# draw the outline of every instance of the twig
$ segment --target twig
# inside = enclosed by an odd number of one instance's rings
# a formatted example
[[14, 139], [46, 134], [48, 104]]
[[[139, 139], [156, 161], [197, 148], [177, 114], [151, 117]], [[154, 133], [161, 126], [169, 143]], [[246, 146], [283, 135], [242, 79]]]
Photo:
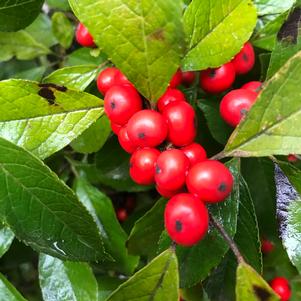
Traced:
[[221, 151], [221, 152], [211, 157], [210, 160], [219, 160], [224, 158], [225, 156], [225, 155], [224, 151]]

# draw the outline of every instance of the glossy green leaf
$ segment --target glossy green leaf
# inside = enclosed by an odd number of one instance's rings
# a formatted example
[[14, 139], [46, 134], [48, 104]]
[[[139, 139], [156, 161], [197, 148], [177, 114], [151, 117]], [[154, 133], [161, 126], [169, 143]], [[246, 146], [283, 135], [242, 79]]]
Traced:
[[97, 56], [96, 57], [91, 55], [91, 49], [89, 48], [83, 47], [74, 51], [69, 55], [66, 58], [65, 65], [68, 66], [88, 65], [99, 65], [103, 63], [107, 60], [107, 56], [102, 52]]
[[6, 1], [0, 1], [0, 31], [16, 31], [24, 28], [27, 26], [37, 17], [44, 2], [43, 0], [30, 0], [32, 1], [24, 0], [10, 0]]
[[69, 144], [72, 140], [76, 138], [103, 114], [103, 101], [92, 95], [82, 92], [71, 90], [58, 86], [44, 86], [34, 82], [19, 80], [8, 80], [0, 82], [0, 105], [1, 109], [0, 118], [0, 136], [23, 147], [32, 152], [40, 158], [44, 159]]
[[137, 220], [134, 226], [131, 231], [130, 235], [127, 242], [127, 246], [130, 253], [138, 255], [144, 255], [153, 256], [157, 249], [157, 244], [159, 240], [161, 234], [164, 229], [164, 211], [166, 203], [166, 199], [160, 198], [150, 210], [143, 216]]
[[97, 277], [98, 287], [98, 301], [105, 301], [109, 295], [121, 285], [125, 280], [116, 277], [104, 276], [99, 276], [101, 277]]
[[27, 60], [35, 58], [39, 56], [49, 54], [50, 50], [46, 46], [39, 42], [34, 39], [28, 32], [23, 30], [16, 32], [0, 32], [0, 46], [1, 50], [0, 55], [0, 61], [7, 61], [14, 57], [20, 60]]
[[295, 1], [293, 0], [284, 0], [286, 1], [280, 0], [254, 0], [254, 5], [255, 3], [258, 13], [258, 15], [261, 16], [266, 15], [273, 14], [273, 15], [282, 13], [292, 7]]
[[182, 52], [183, 43], [182, 18], [182, 0], [165, 0], [145, 1], [115, 0], [109, 2], [105, 0], [70, 0], [71, 7], [79, 20], [85, 24], [92, 35], [97, 45], [104, 49], [105, 53], [109, 55], [113, 63], [122, 70], [143, 96], [152, 101], [156, 101], [164, 92], [171, 78], [180, 64], [180, 59]]
[[301, 121], [301, 104], [298, 97], [301, 93], [301, 87], [298, 83], [301, 70], [301, 52], [299, 52], [287, 62], [265, 85], [256, 102], [245, 119], [236, 129], [231, 136], [225, 149], [226, 156], [267, 156], [275, 154], [280, 155], [286, 155], [292, 153], [301, 153], [301, 131], [299, 124]]
[[10, 246], [13, 241], [14, 237], [14, 233], [7, 227], [5, 226], [1, 226], [0, 229], [0, 257], [1, 257], [6, 253]]
[[49, 6], [49, 7], [63, 10], [70, 10], [70, 9], [69, 5], [68, 0], [46, 0], [46, 1]]
[[92, 217], [85, 208], [78, 200], [72, 190], [65, 185], [53, 172], [38, 159], [28, 152], [6, 140], [0, 138], [0, 183], [3, 183], [0, 188], [0, 217], [11, 229], [19, 239], [36, 250], [42, 252], [65, 259], [88, 261], [91, 260], [100, 260], [108, 258], [104, 252], [102, 241], [95, 223]]
[[0, 300], [3, 301], [26, 301], [26, 300], [6, 278], [0, 273]]
[[40, 254], [39, 261], [39, 279], [44, 301], [51, 301], [55, 300], [66, 301], [97, 301], [98, 297], [98, 286], [91, 267], [85, 263], [64, 261], [45, 254]]
[[67, 67], [56, 70], [45, 78], [44, 77], [43, 83], [53, 83], [68, 87], [68, 88], [73, 89], [84, 91], [91, 83], [96, 77], [99, 71], [97, 65], [83, 65], [79, 66], [75, 66]]
[[243, 45], [250, 38], [256, 23], [256, 10], [251, 0], [209, 0], [193, 0], [185, 12], [184, 17], [184, 28], [189, 41], [188, 50], [182, 62], [183, 69], [188, 70], [202, 70], [211, 67], [217, 67], [229, 61], [239, 52]]
[[109, 119], [104, 115], [99, 119], [77, 138], [71, 143], [72, 148], [77, 152], [82, 153], [93, 153], [99, 151], [103, 146], [107, 140], [111, 132], [111, 128]]
[[100, 191], [84, 180], [78, 179], [76, 182], [75, 188], [77, 196], [89, 211], [94, 218], [102, 238], [105, 248], [114, 260], [115, 261], [112, 265], [123, 273], [130, 274], [132, 273], [138, 262], [138, 257], [130, 256], [127, 254], [127, 250], [125, 246], [127, 236], [121, 227], [116, 217], [114, 208], [110, 199]]
[[55, 12], [52, 16], [52, 31], [54, 35], [57, 39], [60, 44], [65, 48], [69, 48], [71, 46], [73, 39], [74, 35], [74, 31], [72, 23], [69, 20], [64, 13], [60, 12]]
[[12, 78], [19, 79], [23, 79], [35, 81], [41, 81], [43, 76], [45, 73], [47, 69], [47, 67], [45, 66], [39, 66], [41, 67], [36, 67], [32, 68], [16, 73], [12, 76]]
[[107, 301], [127, 301], [134, 300], [145, 301], [149, 300], [158, 301], [175, 301], [179, 299], [178, 273], [177, 258], [173, 251], [169, 249], [164, 252], [150, 262], [150, 263], [140, 270], [137, 273], [124, 283], [107, 298]]
[[240, 263], [237, 269], [236, 292], [236, 300], [239, 301], [263, 301], [261, 300], [270, 301], [278, 301], [280, 300], [269, 286], [265, 281], [252, 267], [245, 263]]

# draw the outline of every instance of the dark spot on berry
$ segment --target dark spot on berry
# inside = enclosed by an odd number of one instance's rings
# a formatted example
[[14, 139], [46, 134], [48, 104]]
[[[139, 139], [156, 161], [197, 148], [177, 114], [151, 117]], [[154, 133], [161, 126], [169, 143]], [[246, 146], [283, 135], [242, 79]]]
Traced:
[[243, 108], [243, 109], [240, 110], [240, 115], [243, 117], [247, 114], [248, 110], [247, 110]]
[[260, 301], [265, 301], [269, 300], [269, 299], [271, 296], [270, 292], [269, 292], [264, 288], [260, 287], [256, 285], [253, 285], [253, 288], [254, 292]]
[[209, 76], [210, 78], [214, 78], [216, 74], [216, 73], [215, 69], [210, 69]]
[[161, 169], [159, 166], [159, 165], [156, 164], [155, 167], [155, 173], [157, 174], [161, 173], [162, 170]]
[[60, 86], [52, 83], [49, 83], [43, 84], [42, 83], [38, 85], [39, 87], [44, 88], [52, 88], [62, 92], [66, 92], [67, 90], [68, 89], [64, 86]]
[[116, 107], [116, 105], [114, 101], [112, 101], [111, 103], [110, 101], [110, 106], [113, 111]]
[[146, 135], [145, 134], [144, 132], [140, 132], [139, 134], [138, 132], [138, 138], [140, 139], [144, 139]]
[[221, 183], [218, 188], [219, 191], [221, 192], [225, 192], [227, 189], [227, 185], [225, 183]]
[[181, 232], [183, 227], [181, 221], [177, 220], [176, 220], [175, 224], [175, 228], [177, 232]]
[[246, 53], [243, 53], [242, 57], [245, 62], [248, 62], [249, 60], [249, 59]]

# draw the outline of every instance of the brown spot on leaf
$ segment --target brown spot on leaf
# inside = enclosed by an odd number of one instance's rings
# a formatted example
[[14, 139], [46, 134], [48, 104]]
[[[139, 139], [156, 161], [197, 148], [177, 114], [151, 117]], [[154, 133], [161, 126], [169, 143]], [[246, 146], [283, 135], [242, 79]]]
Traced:
[[48, 83], [42, 84], [43, 83], [39, 84], [39, 87], [44, 88], [52, 88], [61, 92], [66, 92], [67, 90], [68, 89], [64, 86], [60, 86], [52, 83]]
[[163, 28], [159, 28], [159, 29], [149, 35], [149, 39], [163, 41], [165, 40], [165, 32]]
[[260, 301], [265, 301], [269, 300], [270, 296], [271, 298], [271, 293], [264, 288], [256, 285], [253, 285], [253, 288], [254, 292]]
[[48, 101], [49, 105], [56, 105], [55, 101], [55, 97], [54, 93], [51, 89], [44, 87], [40, 89], [38, 93], [40, 96], [44, 98]]

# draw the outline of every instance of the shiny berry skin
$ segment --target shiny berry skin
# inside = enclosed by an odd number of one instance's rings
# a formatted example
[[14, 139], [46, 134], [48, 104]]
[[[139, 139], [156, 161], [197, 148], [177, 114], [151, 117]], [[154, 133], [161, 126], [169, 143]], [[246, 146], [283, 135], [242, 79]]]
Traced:
[[266, 239], [262, 239], [261, 242], [261, 250], [263, 254], [267, 254], [272, 252], [274, 249], [274, 245], [271, 241]]
[[155, 168], [155, 181], [158, 186], [165, 190], [169, 190], [171, 191], [175, 190], [180, 189], [184, 186], [187, 172], [189, 167], [189, 160], [184, 154], [181, 150], [175, 149], [170, 149], [161, 153], [156, 163]]
[[154, 148], [143, 148], [135, 151], [132, 155], [130, 161], [130, 175], [134, 182], [141, 185], [150, 185], [154, 183], [155, 168], [155, 164], [160, 154], [160, 151]]
[[167, 204], [165, 209], [164, 216], [165, 227], [169, 235], [173, 241], [180, 245], [189, 247], [197, 243], [204, 237], [208, 230], [208, 226], [209, 220], [208, 215], [208, 211], [205, 205], [196, 197], [190, 194], [186, 193], [182, 193], [176, 195], [169, 200]]
[[105, 95], [110, 88], [116, 85], [122, 85], [127, 84], [131, 85], [131, 83], [122, 72], [118, 69], [114, 67], [109, 67], [101, 71], [97, 78], [97, 86], [99, 91], [104, 95]]
[[186, 101], [184, 94], [179, 90], [178, 89], [168, 88], [164, 94], [160, 97], [157, 103], [157, 107], [158, 109], [161, 113], [163, 112], [165, 108], [169, 103], [182, 101]]
[[128, 123], [128, 133], [131, 140], [136, 146], [141, 147], [155, 147], [159, 145], [166, 139], [168, 130], [167, 123], [161, 114], [156, 111], [152, 110], [141, 110], [132, 116]]
[[218, 68], [201, 71], [200, 76], [200, 85], [203, 90], [209, 93], [217, 94], [222, 92], [230, 88], [235, 80], [235, 70], [233, 65], [231, 62], [225, 64]]
[[180, 69], [178, 69], [176, 73], [173, 76], [169, 84], [170, 89], [171, 88], [175, 88], [181, 84], [182, 80], [182, 73]]
[[243, 47], [240, 52], [236, 55], [232, 61], [235, 71], [238, 74], [245, 74], [249, 72], [253, 67], [255, 62], [255, 55], [253, 47], [251, 43], [247, 42]]
[[133, 153], [136, 149], [137, 148], [132, 142], [129, 138], [127, 128], [126, 126], [125, 126], [121, 128], [118, 134], [118, 140], [121, 147], [128, 153]]
[[195, 112], [193, 108], [189, 103], [185, 102], [174, 102], [167, 105], [163, 112], [163, 117], [167, 120], [168, 128], [168, 134], [167, 138], [173, 145], [178, 146], [184, 146], [190, 144], [194, 141], [197, 132], [196, 129], [196, 119]]
[[119, 222], [123, 222], [126, 221], [127, 217], [128, 219], [128, 214], [126, 209], [124, 208], [118, 208], [116, 212], [117, 220], [118, 218]]
[[182, 188], [175, 190], [168, 190], [163, 188], [159, 186], [156, 186], [156, 189], [157, 191], [162, 197], [166, 198], [170, 198], [176, 195], [176, 194], [183, 193], [184, 191], [184, 189]]
[[190, 167], [191, 167], [200, 162], [207, 160], [207, 155], [205, 150], [200, 144], [196, 143], [192, 143], [192, 144], [186, 146], [180, 149], [183, 151], [183, 152], [188, 158], [190, 162]]
[[187, 188], [189, 192], [196, 195], [203, 201], [210, 203], [214, 203], [222, 201], [227, 198], [230, 194], [232, 190], [233, 184], [233, 177], [231, 173], [227, 167], [223, 164], [218, 161], [212, 160], [208, 160], [195, 164], [189, 171], [186, 178], [186, 182]]
[[196, 77], [196, 73], [192, 71], [185, 71], [187, 72], [182, 72], [182, 83], [186, 86], [190, 86], [194, 81]]
[[259, 94], [262, 88], [262, 82], [256, 81], [253, 81], [249, 82], [245, 84], [240, 88], [242, 89], [246, 89], [254, 92], [258, 94]]
[[118, 86], [112, 86], [106, 94], [104, 100], [104, 108], [107, 115], [112, 122], [122, 125], [125, 125], [128, 121], [134, 114], [142, 109], [142, 101], [138, 93], [134, 87], [129, 85], [122, 85]]
[[95, 47], [95, 44], [93, 38], [89, 32], [88, 31], [86, 27], [81, 23], [79, 23], [76, 29], [76, 39], [79, 44], [84, 47]]
[[230, 125], [234, 127], [238, 125], [242, 119], [250, 109], [256, 100], [257, 94], [249, 90], [243, 89], [237, 89], [231, 91], [224, 96], [220, 104], [220, 113], [222, 118]]
[[291, 154], [287, 156], [287, 160], [290, 162], [294, 163], [298, 161], [298, 157], [296, 155], [292, 154]]
[[110, 121], [111, 128], [114, 134], [118, 135], [118, 134], [122, 127], [121, 125], [111, 122]]
[[287, 301], [290, 299], [291, 295], [291, 290], [289, 282], [286, 278], [282, 277], [275, 277], [270, 283], [271, 288], [275, 291], [276, 294], [278, 294], [281, 300], [282, 301]]

